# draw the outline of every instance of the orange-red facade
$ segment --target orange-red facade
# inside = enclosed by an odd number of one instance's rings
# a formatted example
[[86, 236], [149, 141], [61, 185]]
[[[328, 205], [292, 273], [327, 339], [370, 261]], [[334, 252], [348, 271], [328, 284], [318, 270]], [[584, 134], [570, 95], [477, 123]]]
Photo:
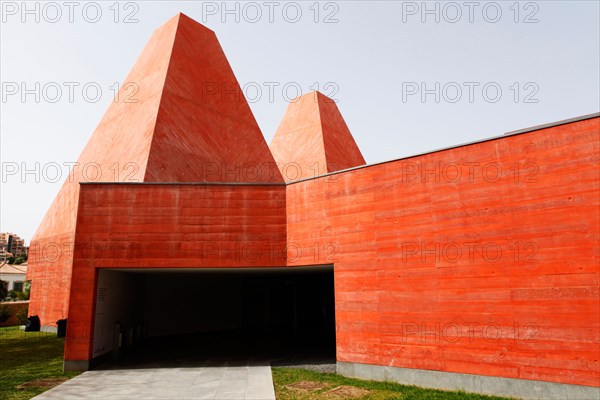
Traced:
[[[598, 166], [600, 118], [588, 120], [378, 165], [287, 186], [287, 240], [305, 248], [319, 242], [325, 255], [327, 243], [334, 243], [337, 251], [327, 260], [335, 264], [337, 359], [341, 361], [599, 386], [599, 349], [600, 328], [598, 235], [600, 228]], [[311, 264], [310, 253], [292, 265]]]
[[[286, 179], [282, 161], [267, 174], [256, 171], [273, 165], [271, 153], [259, 143], [245, 163], [236, 163], [233, 156], [247, 148], [217, 133], [196, 133], [193, 124], [175, 111], [187, 108], [186, 100], [173, 99], [180, 104], [162, 115], [160, 104], [154, 135], [167, 135], [170, 140], [152, 142], [160, 151], [147, 150], [149, 163], [141, 183], [85, 183], [70, 191], [74, 224], [55, 224], [52, 229], [40, 228], [31, 246], [29, 276], [33, 280], [30, 315], [39, 314], [45, 326], [68, 316], [65, 361], [92, 359], [93, 320], [98, 270], [102, 268], [181, 268], [248, 267], [281, 268], [334, 264], [337, 360], [347, 362], [593, 386], [600, 386], [600, 311], [599, 298], [600, 180], [598, 175], [600, 118], [595, 117], [367, 167], [350, 135], [335, 135], [353, 150], [345, 153], [307, 142], [307, 152], [270, 148], [279, 157], [294, 152], [304, 166], [313, 161], [339, 163], [347, 156], [350, 169], [299, 181]], [[194, 163], [193, 150], [184, 160], [167, 153], [160, 145], [179, 141], [180, 147], [211, 147], [217, 164], [230, 172], [214, 180], [206, 179], [206, 169], [193, 175], [187, 168]], [[297, 132], [280, 134], [299, 147], [302, 135], [319, 142], [326, 134], [328, 105], [321, 108], [319, 123], [309, 124]], [[191, 134], [201, 135], [204, 145], [185, 139]], [[320, 114], [303, 108], [299, 115]], [[316, 124], [320, 134], [306, 133]], [[177, 170], [185, 170], [184, 179], [177, 179]], [[117, 153], [115, 161], [128, 161]], [[337, 132], [346, 132], [345, 124]]]

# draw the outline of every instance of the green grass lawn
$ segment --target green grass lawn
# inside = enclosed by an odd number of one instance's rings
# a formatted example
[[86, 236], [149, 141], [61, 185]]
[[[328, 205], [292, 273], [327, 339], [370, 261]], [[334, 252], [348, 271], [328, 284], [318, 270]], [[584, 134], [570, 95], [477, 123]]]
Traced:
[[[391, 399], [414, 400], [505, 400], [507, 398], [463, 393], [465, 392], [424, 389], [414, 386], [409, 386], [386, 382], [366, 381], [357, 379], [347, 378], [339, 375], [322, 373], [299, 369], [281, 368], [273, 368], [273, 374], [276, 396], [278, 400], [304, 400], [321, 399], [338, 400], [351, 398], [363, 400], [370, 399], [374, 400]], [[307, 386], [311, 385], [322, 388], [310, 389], [295, 388], [293, 383], [303, 382], [298, 386]]]
[[72, 377], [79, 373], [70, 373], [64, 374], [62, 370], [64, 339], [56, 337], [56, 333], [25, 332], [16, 327], [0, 328], [0, 400], [14, 400], [29, 399], [48, 389], [43, 387], [29, 387], [20, 389], [16, 386], [39, 379]]

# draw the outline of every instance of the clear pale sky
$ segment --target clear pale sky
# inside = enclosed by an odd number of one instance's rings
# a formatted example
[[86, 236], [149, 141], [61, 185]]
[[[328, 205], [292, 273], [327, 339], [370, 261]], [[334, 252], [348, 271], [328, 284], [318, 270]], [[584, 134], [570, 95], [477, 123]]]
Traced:
[[[600, 110], [599, 53], [599, 1], [571, 1], [427, 2], [425, 11], [422, 2], [380, 1], [286, 2], [226, 2], [205, 2], [195, 1], [73, 2], [27, 2], [28, 14], [20, 2], [3, 1], [0, 34], [0, 59], [2, 95], [0, 122], [2, 167], [0, 231], [12, 231], [29, 241], [68, 173], [67, 163], [75, 161], [112, 100], [115, 82], [121, 84], [155, 28], [180, 11], [214, 29], [252, 108], [267, 142], [272, 138], [291, 97], [316, 88], [335, 99], [368, 163], [379, 162], [498, 135], [506, 132], [596, 112]], [[57, 169], [48, 165], [60, 165], [62, 177], [56, 182]], [[103, 91], [100, 97], [94, 93], [98, 86]], [[22, 98], [22, 88], [32, 91]], [[75, 88], [71, 99], [68, 84]], [[23, 168], [34, 172], [23, 175]], [[422, 89], [430, 91], [422, 98]], [[59, 98], [56, 86], [63, 91]]]

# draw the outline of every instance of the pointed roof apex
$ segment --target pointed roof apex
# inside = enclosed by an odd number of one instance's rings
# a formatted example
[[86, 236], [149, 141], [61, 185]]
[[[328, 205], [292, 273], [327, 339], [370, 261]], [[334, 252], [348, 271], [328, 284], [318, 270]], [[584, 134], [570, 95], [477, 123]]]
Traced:
[[321, 92], [319, 91], [313, 91], [312, 93], [316, 96], [318, 101], [320, 102], [335, 103], [336, 101], [327, 96]]
[[336, 103], [337, 101], [332, 99], [321, 92], [317, 90], [313, 91], [311, 91], [302, 95], [299, 96], [291, 100], [291, 103], [295, 103], [301, 100], [305, 99], [310, 98], [314, 99], [315, 103]]
[[178, 30], [185, 26], [190, 28], [199, 30], [203, 29], [213, 34], [214, 34], [214, 31], [183, 13], [182, 12], [178, 12], [155, 30], [155, 31], [159, 31], [165, 29], [170, 26], [176, 26], [177, 31]]

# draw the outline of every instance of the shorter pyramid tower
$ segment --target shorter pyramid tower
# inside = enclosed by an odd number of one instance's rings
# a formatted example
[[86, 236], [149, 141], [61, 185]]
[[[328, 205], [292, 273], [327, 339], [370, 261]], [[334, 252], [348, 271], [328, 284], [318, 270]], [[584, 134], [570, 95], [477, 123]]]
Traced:
[[364, 159], [345, 122], [334, 100], [331, 99], [319, 92], [315, 91], [302, 96], [290, 103], [282, 121], [270, 145], [271, 151], [285, 181], [289, 182], [321, 175], [366, 164]]

